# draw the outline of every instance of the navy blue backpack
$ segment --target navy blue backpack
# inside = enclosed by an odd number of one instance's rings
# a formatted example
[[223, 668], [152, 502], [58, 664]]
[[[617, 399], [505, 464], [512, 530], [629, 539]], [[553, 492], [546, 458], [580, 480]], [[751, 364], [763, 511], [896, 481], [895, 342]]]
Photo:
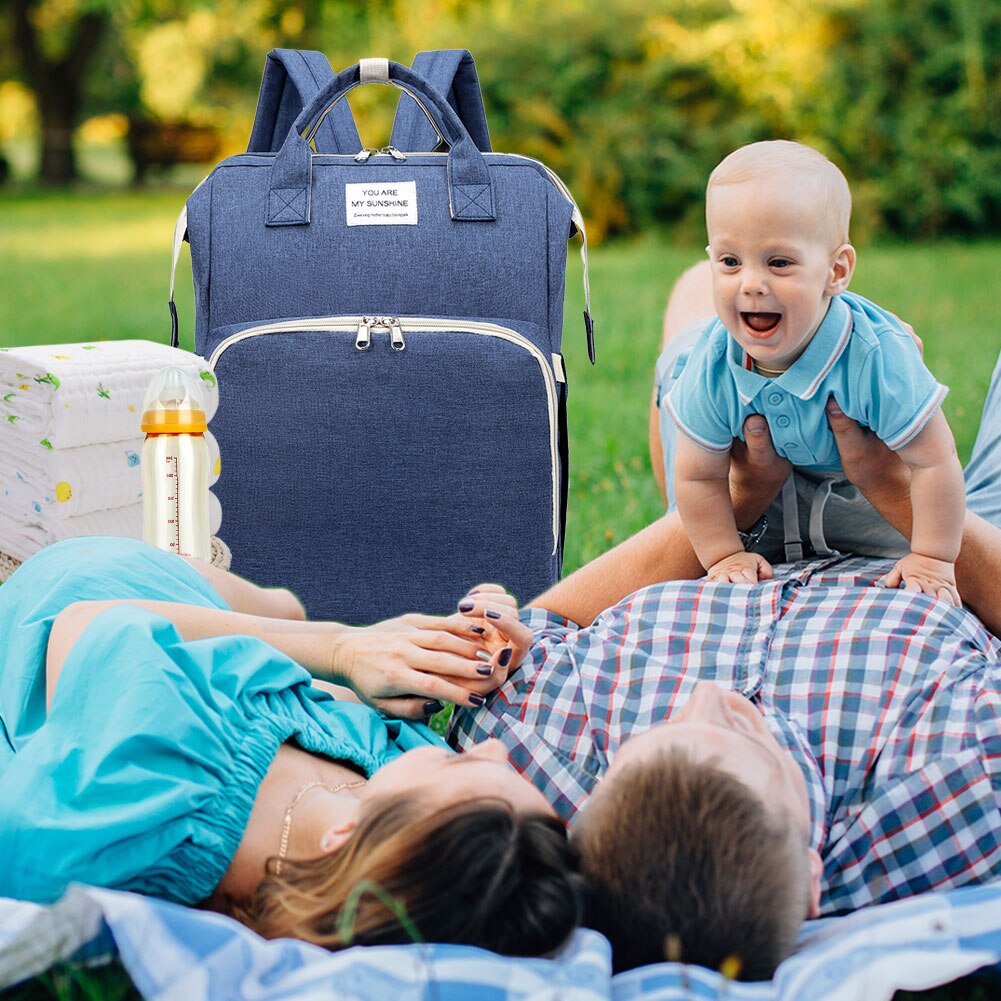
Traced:
[[[334, 76], [320, 53], [278, 50], [269, 55], [249, 151], [222, 161], [190, 197], [176, 231], [175, 259], [185, 232], [190, 245], [195, 289], [196, 351], [207, 359], [219, 382], [220, 404], [211, 426], [222, 452], [222, 474], [216, 486], [234, 571], [266, 586], [288, 586], [303, 599], [310, 617], [366, 624], [408, 611], [448, 612], [471, 585], [486, 580], [501, 582], [524, 602], [554, 583], [560, 575], [567, 493], [566, 381], [561, 346], [567, 240], [584, 225], [567, 187], [541, 163], [524, 156], [492, 153], [473, 61], [466, 51], [421, 53], [412, 69], [386, 60], [366, 60]], [[390, 147], [362, 149], [345, 93], [366, 83], [390, 84], [403, 91]], [[589, 352], [593, 361], [592, 325], [585, 311]]]

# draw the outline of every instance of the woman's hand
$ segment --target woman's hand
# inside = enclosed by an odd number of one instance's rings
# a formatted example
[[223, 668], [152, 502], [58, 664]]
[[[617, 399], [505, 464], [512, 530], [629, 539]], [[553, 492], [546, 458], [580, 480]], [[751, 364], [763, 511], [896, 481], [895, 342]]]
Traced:
[[370, 626], [344, 628], [339, 632], [330, 673], [348, 684], [364, 702], [394, 716], [417, 719], [428, 716], [428, 702], [452, 702], [458, 705], [477, 706], [485, 702], [485, 694], [498, 687], [506, 672], [497, 672], [496, 663], [501, 654], [496, 642], [487, 643], [460, 614], [444, 617], [416, 614], [409, 614]]
[[466, 621], [472, 620], [471, 627], [494, 654], [495, 672], [493, 679], [498, 687], [520, 665], [533, 640], [533, 632], [519, 621], [517, 600], [500, 585], [485, 583], [472, 588], [458, 604], [459, 611]]

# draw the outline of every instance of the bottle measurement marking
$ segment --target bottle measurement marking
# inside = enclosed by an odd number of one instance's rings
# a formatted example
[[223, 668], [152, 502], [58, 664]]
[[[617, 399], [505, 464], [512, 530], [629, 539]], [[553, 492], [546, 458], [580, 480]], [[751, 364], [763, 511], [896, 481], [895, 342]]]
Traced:
[[167, 513], [173, 516], [167, 518], [167, 525], [172, 526], [173, 538], [168, 544], [170, 551], [180, 554], [179, 484], [178, 461], [178, 456], [165, 456], [167, 492], [166, 500], [170, 506]]

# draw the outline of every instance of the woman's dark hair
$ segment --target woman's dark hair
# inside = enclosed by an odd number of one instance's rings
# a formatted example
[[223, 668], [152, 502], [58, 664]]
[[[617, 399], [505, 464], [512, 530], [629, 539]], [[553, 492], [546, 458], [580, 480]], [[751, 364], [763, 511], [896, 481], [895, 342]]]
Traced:
[[355, 944], [394, 944], [417, 940], [475, 945], [508, 955], [539, 956], [555, 952], [578, 926], [583, 906], [576, 851], [568, 841], [565, 825], [550, 815], [517, 813], [502, 801], [486, 799], [468, 801], [435, 811], [412, 796], [375, 801], [365, 813], [349, 840], [333, 854], [314, 860], [284, 863], [282, 875], [267, 875], [246, 906], [230, 906], [229, 912], [266, 938], [294, 937], [335, 950]]

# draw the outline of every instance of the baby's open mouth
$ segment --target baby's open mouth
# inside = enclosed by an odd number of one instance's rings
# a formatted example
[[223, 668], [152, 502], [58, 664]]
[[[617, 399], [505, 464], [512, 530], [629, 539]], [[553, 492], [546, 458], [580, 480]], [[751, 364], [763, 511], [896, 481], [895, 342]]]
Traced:
[[777, 326], [781, 318], [781, 314], [772, 312], [741, 312], [741, 317], [746, 326], [756, 333], [769, 333]]

